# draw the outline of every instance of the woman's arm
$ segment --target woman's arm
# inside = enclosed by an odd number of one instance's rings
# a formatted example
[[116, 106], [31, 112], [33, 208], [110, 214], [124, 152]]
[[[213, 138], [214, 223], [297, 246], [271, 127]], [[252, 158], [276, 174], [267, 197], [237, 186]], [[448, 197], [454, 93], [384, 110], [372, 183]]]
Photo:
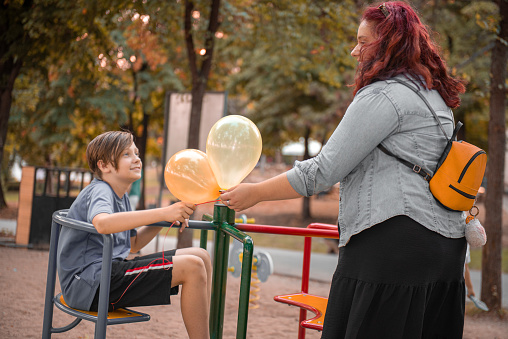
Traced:
[[262, 201], [268, 201], [290, 199], [302, 197], [303, 196], [295, 191], [289, 182], [285, 173], [284, 173], [259, 183], [251, 183], [241, 184], [230, 189], [221, 195], [221, 199], [223, 203], [236, 211], [240, 211], [248, 208]]
[[223, 203], [229, 206], [236, 211], [241, 211], [263, 201], [279, 200], [297, 198], [303, 196], [311, 196], [332, 186], [344, 178], [375, 148], [388, 136], [398, 128], [398, 116], [392, 103], [380, 90], [363, 94], [350, 105], [341, 122], [319, 154], [314, 158], [300, 162], [296, 162], [295, 169], [262, 182], [253, 184], [241, 184], [230, 189], [220, 197]]

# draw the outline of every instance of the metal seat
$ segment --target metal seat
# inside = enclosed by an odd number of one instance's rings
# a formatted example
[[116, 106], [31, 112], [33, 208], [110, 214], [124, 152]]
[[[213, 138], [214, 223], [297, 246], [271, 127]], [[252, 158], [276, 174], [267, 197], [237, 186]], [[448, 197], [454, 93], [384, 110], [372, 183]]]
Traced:
[[[275, 296], [274, 300], [281, 303], [299, 307], [300, 311], [298, 334], [299, 339], [305, 339], [305, 329], [310, 329], [319, 331], [323, 331], [323, 325], [328, 302], [328, 298], [309, 294], [309, 283], [310, 273], [312, 238], [310, 237], [305, 237], [304, 246], [302, 274], [301, 287], [301, 292], [291, 294]], [[311, 223], [307, 228], [333, 231], [338, 233], [329, 238], [339, 239], [338, 226], [334, 225], [319, 223]], [[311, 318], [307, 319], [307, 310], [312, 312], [316, 315]]]
[[314, 313], [315, 315], [313, 318], [302, 320], [300, 324], [301, 327], [315, 330], [322, 331], [328, 300], [327, 298], [319, 296], [307, 294], [308, 293], [297, 293], [293, 294], [276, 296], [274, 298], [275, 301], [299, 307], [305, 309]]
[[[110, 286], [110, 280], [113, 246], [113, 236], [110, 234], [103, 234], [104, 244], [99, 297], [98, 312], [85, 311], [72, 308], [66, 304], [61, 294], [55, 295], [55, 289], [57, 269], [57, 250], [61, 227], [68, 227], [92, 233], [99, 234], [92, 224], [70, 219], [66, 217], [68, 210], [61, 210], [53, 213], [51, 231], [50, 247], [44, 313], [43, 332], [42, 339], [51, 338], [52, 333], [60, 333], [68, 331], [75, 327], [83, 320], [91, 321], [95, 323], [95, 338], [105, 338], [108, 325], [131, 323], [146, 321], [150, 320], [150, 316], [147, 314], [123, 308], [108, 313], [108, 305]], [[77, 318], [66, 326], [55, 328], [53, 326], [53, 315], [54, 306], [65, 312]]]

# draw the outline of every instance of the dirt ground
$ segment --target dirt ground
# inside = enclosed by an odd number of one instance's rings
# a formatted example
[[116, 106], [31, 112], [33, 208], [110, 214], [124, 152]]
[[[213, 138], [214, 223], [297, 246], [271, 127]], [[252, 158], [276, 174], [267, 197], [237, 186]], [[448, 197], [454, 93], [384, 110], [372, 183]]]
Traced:
[[[0, 259], [3, 264], [0, 268], [0, 338], [40, 338], [42, 329], [44, 298], [47, 270], [48, 252], [28, 249], [0, 246]], [[260, 284], [258, 308], [249, 310], [247, 338], [297, 338], [299, 308], [276, 303], [272, 298], [277, 295], [298, 292], [300, 288], [300, 279], [272, 274], [266, 282]], [[256, 218], [256, 224], [264, 224], [294, 226], [304, 226], [311, 222], [335, 223], [338, 205], [336, 197], [337, 192], [332, 192], [326, 197], [311, 200], [312, 219], [304, 220], [301, 216], [301, 200], [262, 203], [246, 211], [247, 216]], [[180, 303], [179, 296], [175, 296], [172, 306], [161, 306], [137, 308], [151, 315], [151, 321], [143, 323], [112, 326], [108, 327], [108, 338], [159, 338], [163, 337], [178, 338], [186, 338], [184, 325], [180, 313]], [[471, 303], [467, 303], [464, 333], [464, 338], [508, 338], [508, 318], [500, 319], [494, 315], [480, 312]], [[223, 338], [236, 338], [237, 311], [240, 279], [228, 275]], [[93, 323], [83, 322], [74, 329], [66, 333], [53, 335], [54, 338], [93, 338]], [[310, 293], [327, 297], [330, 283], [311, 281]], [[54, 318], [54, 326], [63, 326], [70, 322], [70, 317], [55, 309]], [[7, 218], [15, 219], [17, 214], [17, 206], [12, 206], [0, 214], [0, 219]], [[307, 329], [307, 338], [319, 338], [321, 333]], [[210, 213], [213, 208], [209, 206], [201, 206], [196, 213]], [[252, 181], [257, 180], [255, 173], [248, 179]], [[505, 238], [508, 233], [505, 226]], [[504, 239], [504, 247], [508, 242]]]
[[[47, 251], [41, 251], [4, 247], [0, 247], [0, 257], [4, 264], [0, 269], [0, 338], [41, 338], [45, 286], [48, 255]], [[247, 338], [277, 339], [282, 338], [297, 338], [298, 309], [272, 301], [275, 295], [297, 292], [300, 286], [299, 279], [273, 275], [265, 282], [260, 285], [258, 308], [249, 311]], [[186, 338], [184, 326], [180, 313], [179, 296], [175, 296], [172, 306], [161, 306], [137, 308], [151, 315], [151, 321], [143, 323], [111, 326], [108, 329], [108, 338]], [[508, 338], [508, 321], [485, 315], [467, 315], [465, 321], [464, 338]], [[239, 284], [239, 279], [228, 276], [227, 292], [223, 338], [235, 338], [236, 330]], [[93, 323], [83, 322], [74, 329], [66, 333], [53, 335], [54, 338], [93, 338]], [[327, 296], [329, 284], [312, 281], [310, 285], [311, 292], [318, 295]], [[54, 315], [54, 326], [63, 326], [70, 322], [71, 318], [55, 308]], [[319, 338], [319, 333], [308, 329], [306, 338]], [[468, 304], [468, 311], [477, 312]]]

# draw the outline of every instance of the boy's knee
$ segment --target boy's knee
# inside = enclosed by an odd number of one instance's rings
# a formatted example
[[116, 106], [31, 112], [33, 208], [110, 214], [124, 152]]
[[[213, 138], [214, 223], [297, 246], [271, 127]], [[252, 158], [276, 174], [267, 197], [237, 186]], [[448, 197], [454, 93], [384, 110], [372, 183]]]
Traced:
[[207, 267], [211, 265], [211, 259], [209, 254], [208, 251], [202, 248], [193, 248], [192, 255], [197, 257], [201, 259]]
[[187, 257], [186, 260], [185, 264], [187, 268], [187, 269], [193, 276], [197, 276], [202, 275], [206, 278], [206, 268], [203, 259], [198, 256], [191, 256], [193, 255]]
[[211, 259], [209, 254], [208, 251], [202, 248], [198, 248], [198, 253], [196, 254], [206, 262], [211, 262]]

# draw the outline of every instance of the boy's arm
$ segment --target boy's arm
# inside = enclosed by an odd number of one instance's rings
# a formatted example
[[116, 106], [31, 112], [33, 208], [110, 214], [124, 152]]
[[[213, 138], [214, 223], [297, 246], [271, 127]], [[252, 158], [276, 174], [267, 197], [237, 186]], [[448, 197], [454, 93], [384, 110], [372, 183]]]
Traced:
[[[142, 249], [145, 246], [162, 230], [162, 227], [148, 226], [143, 226], [137, 229], [137, 234], [135, 237], [131, 237], [131, 253], [135, 253]], [[180, 229], [180, 232], [182, 232], [184, 228], [189, 226], [188, 224], [188, 220], [185, 220]], [[174, 223], [177, 225], [180, 225], [179, 221]]]
[[161, 231], [162, 227], [144, 226], [137, 229], [137, 234], [135, 237], [131, 237], [131, 252], [136, 253], [149, 243], [157, 234]]
[[162, 221], [173, 222], [178, 221], [181, 223], [185, 222], [194, 211], [196, 207], [194, 204], [190, 203], [179, 202], [169, 206], [161, 208], [146, 210], [123, 212], [114, 213], [110, 214], [106, 213], [100, 213], [93, 218], [92, 223], [99, 233], [104, 234], [109, 234], [121, 232], [142, 226]]

